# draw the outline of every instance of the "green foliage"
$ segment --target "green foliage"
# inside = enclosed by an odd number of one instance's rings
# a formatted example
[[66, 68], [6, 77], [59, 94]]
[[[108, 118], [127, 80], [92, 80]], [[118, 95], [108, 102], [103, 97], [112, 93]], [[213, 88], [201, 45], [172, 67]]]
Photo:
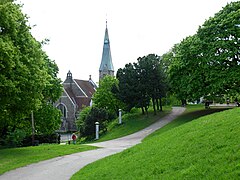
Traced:
[[55, 132], [55, 130], [59, 129], [61, 121], [61, 112], [51, 104], [43, 103], [41, 108], [39, 109], [34, 114], [35, 128], [36, 134], [51, 134]]
[[[161, 98], [165, 96], [167, 87], [167, 83], [166, 78], [162, 64], [160, 62], [160, 57], [154, 54], [150, 54], [143, 57], [139, 57], [137, 63], [132, 64], [130, 63], [125, 65], [124, 69], [119, 69], [117, 73], [117, 78], [119, 81], [119, 86], [118, 91], [115, 92], [117, 96], [120, 100], [126, 104], [126, 110], [129, 111], [134, 107], [141, 107], [143, 114], [149, 109], [150, 99], [152, 99], [154, 111], [156, 114], [155, 103], [157, 103], [157, 109], [161, 104]], [[160, 100], [160, 104], [158, 104], [158, 100]]]
[[164, 107], [162, 112], [155, 115], [152, 109], [149, 110], [149, 114], [147, 115], [142, 115], [139, 109], [131, 109], [135, 111], [123, 115], [122, 118], [122, 123], [120, 126], [118, 123], [118, 119], [116, 119], [113, 121], [107, 124], [107, 132], [101, 135], [99, 140], [96, 142], [99, 142], [114, 139], [118, 138], [134, 133], [143, 129], [147, 127], [166, 115], [170, 112], [171, 108], [172, 107]]
[[91, 109], [91, 107], [85, 107], [80, 113], [78, 119], [77, 118], [76, 124], [79, 130], [80, 134], [85, 131], [84, 127], [86, 126], [85, 123], [86, 125], [86, 120], [88, 117], [90, 113]]
[[1, 158], [0, 165], [0, 174], [2, 174], [5, 172], [34, 163], [52, 158], [70, 154], [95, 149], [95, 147], [84, 145], [58, 145], [54, 144], [56, 145], [43, 145], [31, 147], [14, 148], [8, 149], [0, 149], [0, 160]]
[[119, 108], [120, 109], [122, 105], [122, 104], [116, 97], [116, 96], [112, 91], [113, 87], [118, 87], [118, 81], [116, 78], [106, 75], [100, 82], [100, 84], [97, 90], [94, 94], [93, 97], [93, 101], [94, 105], [98, 107], [98, 108], [102, 108], [106, 110], [109, 114], [117, 114]]
[[233, 91], [233, 93], [239, 92], [240, 76], [239, 78], [240, 62], [240, 6], [240, 1], [236, 2], [233, 2], [229, 4], [220, 11], [212, 18], [206, 21], [199, 29], [197, 33], [204, 49], [202, 49], [203, 57], [207, 62], [209, 69], [208, 79], [212, 79], [211, 89], [214, 89], [210, 92], [217, 94], [224, 92], [225, 93], [229, 93]]
[[[240, 132], [239, 128], [240, 122], [240, 114], [239, 109], [234, 109], [206, 116], [184, 124], [170, 128], [164, 132], [157, 131], [155, 135], [145, 140], [140, 144], [121, 153], [100, 160], [85, 167], [72, 177], [72, 179], [120, 179], [124, 177], [124, 179], [216, 179], [216, 177], [220, 177], [220, 179], [239, 179], [239, 160], [240, 156], [239, 139]], [[183, 116], [181, 119], [184, 120]]]
[[[27, 134], [31, 128], [30, 117], [32, 111], [36, 112], [36, 115], [41, 112], [41, 114], [45, 118], [40, 120], [50, 120], [52, 117], [57, 118], [56, 113], [54, 110], [49, 111], [49, 106], [46, 114], [40, 108], [47, 107], [46, 103], [55, 101], [60, 95], [62, 91], [61, 82], [59, 78], [57, 78], [58, 68], [54, 61], [51, 61], [42, 49], [42, 44], [35, 40], [33, 36], [31, 35], [27, 17], [21, 11], [21, 6], [16, 4], [11, 1], [1, 1], [0, 6], [0, 69], [1, 73], [0, 76], [0, 92], [1, 96], [0, 101], [0, 137], [6, 136], [7, 132], [13, 131], [16, 129], [23, 129]], [[44, 130], [53, 129], [52, 123], [48, 127], [45, 122], [45, 128], [40, 130], [45, 133]], [[47, 113], [49, 117], [45, 117]], [[55, 124], [58, 121], [54, 121]]]
[[180, 100], [186, 99], [191, 101], [199, 99], [201, 97], [216, 97], [221, 96], [224, 94], [229, 94], [236, 95], [239, 91], [240, 80], [239, 76], [240, 66], [240, 21], [240, 2], [233, 2], [224, 7], [220, 12], [216, 13], [214, 17], [210, 18], [200, 27], [195, 35], [185, 38], [168, 53], [163, 56], [166, 63], [171, 65], [167, 70], [171, 86], [171, 91], [175, 93]]
[[5, 144], [11, 147], [15, 147], [23, 145], [22, 144], [23, 139], [27, 136], [26, 135], [25, 131], [24, 131], [20, 129], [16, 129], [12, 132], [9, 132], [6, 137], [5, 142]]
[[129, 112], [130, 112], [133, 107], [144, 107], [149, 105], [149, 99], [148, 97], [144, 97], [143, 93], [144, 89], [140, 87], [140, 85], [138, 79], [138, 75], [136, 71], [135, 64], [133, 64], [129, 63], [128, 65], [127, 63], [123, 69], [118, 69], [117, 74], [116, 76], [119, 81], [119, 85], [118, 88], [113, 89], [115, 90], [114, 92], [118, 98], [119, 99], [125, 104], [125, 107], [121, 108], [123, 109]]
[[87, 107], [81, 112], [79, 118], [76, 123], [79, 129], [80, 135], [81, 137], [85, 137], [89, 140], [94, 139], [95, 135], [95, 122], [99, 122], [99, 125], [100, 131], [106, 132], [106, 123], [108, 119], [108, 114], [106, 110], [101, 108], [95, 107], [89, 108], [91, 107]]

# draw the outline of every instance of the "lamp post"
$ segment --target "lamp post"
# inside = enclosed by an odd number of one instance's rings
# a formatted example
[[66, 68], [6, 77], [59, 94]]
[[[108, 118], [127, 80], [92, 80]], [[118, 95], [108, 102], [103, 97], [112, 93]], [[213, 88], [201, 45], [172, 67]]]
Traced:
[[99, 138], [99, 122], [95, 122], [96, 128], [96, 140], [100, 139]]
[[119, 124], [122, 124], [122, 112], [121, 111], [123, 110], [119, 109]]
[[35, 137], [34, 139], [35, 131], [34, 122], [34, 118], [33, 111], [31, 111], [31, 115], [32, 125], [32, 146], [34, 146], [34, 145]]

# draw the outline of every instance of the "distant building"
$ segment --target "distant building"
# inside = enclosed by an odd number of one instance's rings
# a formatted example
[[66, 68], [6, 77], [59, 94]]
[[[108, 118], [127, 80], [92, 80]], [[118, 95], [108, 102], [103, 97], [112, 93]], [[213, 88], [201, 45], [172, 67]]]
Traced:
[[63, 88], [64, 90], [61, 97], [59, 99], [54, 105], [59, 109], [61, 110], [62, 114], [62, 119], [61, 117], [62, 123], [60, 129], [57, 131], [62, 132], [67, 132], [71, 131], [72, 132], [77, 130], [77, 128], [75, 122], [78, 117], [80, 112], [83, 108], [91, 105], [92, 101], [92, 96], [96, 90], [97, 86], [96, 85], [92, 80], [90, 75], [89, 80], [84, 80], [74, 79], [72, 78], [72, 74], [70, 71], [67, 73], [67, 77], [66, 79], [63, 83]]
[[[67, 77], [66, 79], [63, 83], [63, 87], [64, 91], [63, 91], [62, 95], [57, 102], [54, 103], [55, 107], [56, 107], [61, 110], [62, 114], [62, 123], [60, 129], [57, 131], [62, 132], [70, 132], [77, 131], [77, 128], [75, 122], [79, 115], [79, 114], [83, 108], [91, 105], [92, 103], [92, 96], [96, 90], [97, 86], [96, 85], [92, 80], [90, 75], [89, 80], [82, 80], [74, 79], [72, 78], [72, 74], [70, 71], [67, 73]], [[99, 70], [99, 81], [105, 76], [107, 75], [114, 76], [114, 68], [113, 66], [111, 53], [109, 35], [108, 36], [107, 20], [106, 22], [106, 27], [105, 32], [103, 49], [101, 62]]]
[[107, 75], [114, 76], [114, 69], [112, 61], [111, 51], [110, 46], [110, 42], [109, 38], [107, 24], [107, 20], [106, 23], [106, 27], [105, 31], [104, 42], [102, 56], [101, 62], [99, 70], [99, 83], [100, 81], [103, 77]]

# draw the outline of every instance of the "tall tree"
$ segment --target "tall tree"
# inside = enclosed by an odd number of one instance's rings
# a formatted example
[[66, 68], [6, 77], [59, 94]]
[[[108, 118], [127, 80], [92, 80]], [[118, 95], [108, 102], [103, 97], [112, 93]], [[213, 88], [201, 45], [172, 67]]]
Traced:
[[213, 96], [225, 94], [232, 92], [236, 93], [239, 89], [240, 81], [240, 59], [239, 61], [240, 53], [240, 10], [240, 2], [234, 2], [229, 4], [225, 7], [213, 17], [206, 21], [199, 29], [195, 35], [188, 37], [175, 47], [170, 68], [168, 68], [169, 78], [170, 76], [171, 87], [178, 97], [191, 100], [195, 100], [204, 96]]
[[158, 109], [159, 109], [158, 100], [163, 96], [165, 96], [166, 90], [166, 78], [164, 74], [164, 72], [161, 65], [160, 64], [160, 57], [154, 54], [150, 54], [141, 58], [138, 58], [138, 63], [136, 66], [139, 71], [137, 72], [140, 76], [139, 80], [141, 85], [143, 85], [142, 89], [145, 89], [147, 96], [151, 97], [153, 105], [154, 112], [156, 115], [156, 104]]
[[[0, 123], [1, 135], [6, 134], [7, 131], [20, 127], [26, 127], [22, 125], [30, 117], [31, 111], [37, 111], [42, 105], [48, 101], [56, 99], [61, 93], [61, 88], [60, 81], [56, 76], [58, 70], [56, 65], [53, 61], [49, 60], [46, 54], [42, 49], [42, 44], [35, 40], [31, 34], [27, 18], [21, 11], [21, 6], [13, 3], [12, 1], [5, 1], [0, 3], [0, 72], [1, 70], [0, 79]], [[26, 124], [30, 124], [27, 121]]]
[[203, 56], [207, 63], [209, 67], [209, 71], [208, 78], [212, 80], [211, 89], [211, 94], [228, 93], [235, 92], [233, 93], [239, 92], [240, 82], [240, 76], [239, 72], [240, 68], [240, 3], [238, 0], [237, 2], [233, 2], [227, 5], [213, 17], [208, 19], [199, 29], [197, 33], [203, 48]]
[[129, 112], [130, 110], [138, 104], [139, 99], [140, 95], [140, 91], [137, 88], [138, 85], [137, 76], [136, 70], [133, 64], [129, 63], [130, 64], [126, 64], [124, 68], [122, 68], [118, 69], [116, 77], [117, 78], [119, 82], [118, 86], [119, 87], [114, 89], [114, 92], [118, 98], [119, 99], [125, 104], [126, 108], [124, 108], [125, 110]]
[[163, 68], [160, 63], [160, 57], [153, 54], [149, 54], [148, 56], [140, 57], [138, 58], [137, 63], [132, 64], [130, 63], [125, 65], [124, 69], [119, 69], [117, 73], [117, 77], [119, 81], [119, 87], [118, 98], [122, 101], [127, 105], [127, 109], [130, 110], [134, 107], [141, 108], [143, 114], [147, 111], [150, 103], [150, 99], [152, 99], [155, 114], [156, 112], [156, 105], [158, 110], [160, 105], [161, 108], [161, 101], [159, 102], [164, 95], [165, 97], [166, 89], [166, 77], [164, 73]]
[[106, 110], [107, 110], [108, 113], [113, 114], [117, 114], [119, 108], [121, 108], [122, 104], [118, 99], [114, 93], [112, 91], [113, 87], [118, 87], [118, 80], [114, 77], [107, 75], [100, 81], [100, 84], [97, 90], [94, 94], [93, 97], [93, 101], [94, 105], [98, 107], [98, 108], [102, 108]]

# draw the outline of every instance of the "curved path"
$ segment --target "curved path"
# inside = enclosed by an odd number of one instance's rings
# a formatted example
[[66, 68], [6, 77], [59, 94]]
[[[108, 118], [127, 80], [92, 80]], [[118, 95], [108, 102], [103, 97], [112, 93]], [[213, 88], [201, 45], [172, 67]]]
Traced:
[[184, 112], [185, 108], [179, 107], [173, 107], [173, 108], [170, 114], [162, 118], [155, 123], [148, 127], [140, 131], [130, 135], [120, 138], [103, 142], [95, 143], [89, 145], [97, 146], [98, 147], [103, 147], [98, 149], [73, 154], [55, 158], [48, 160], [43, 161], [10, 171], [0, 176], [0, 180], [4, 179], [5, 180], [22, 180], [20, 179], [26, 180], [35, 179], [33, 180], [54, 179], [61, 180], [70, 179], [70, 177], [80, 169], [88, 164], [105, 157], [122, 151], [135, 145], [141, 143], [141, 140], [151, 133], [167, 124], [173, 120], [183, 112]]

